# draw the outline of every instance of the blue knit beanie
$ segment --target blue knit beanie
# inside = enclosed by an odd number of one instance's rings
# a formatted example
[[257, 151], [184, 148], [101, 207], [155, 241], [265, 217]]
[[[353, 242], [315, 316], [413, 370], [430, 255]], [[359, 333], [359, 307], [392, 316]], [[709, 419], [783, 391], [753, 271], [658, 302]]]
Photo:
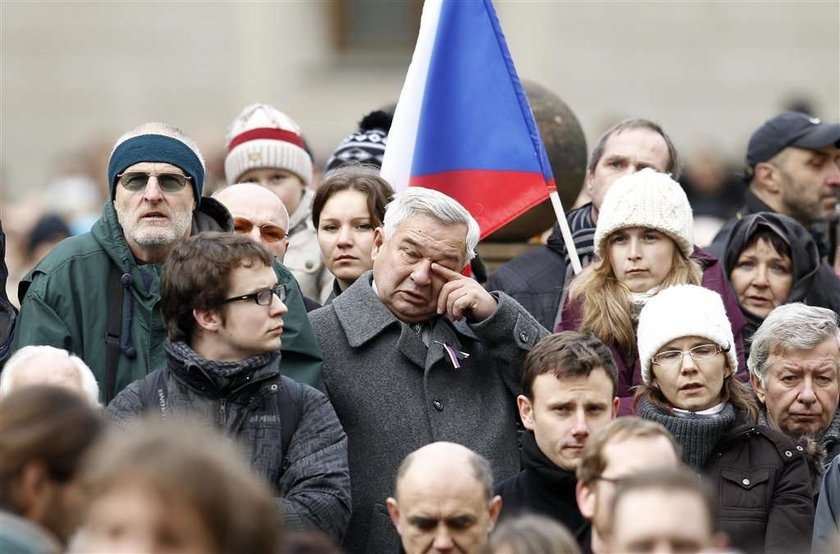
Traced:
[[169, 136], [158, 134], [143, 134], [125, 140], [116, 145], [110, 156], [108, 168], [108, 174], [111, 202], [115, 197], [117, 175], [122, 173], [125, 169], [135, 164], [145, 162], [155, 162], [168, 163], [180, 168], [190, 177], [195, 201], [200, 201], [202, 194], [205, 171], [203, 161], [199, 153], [184, 142]]

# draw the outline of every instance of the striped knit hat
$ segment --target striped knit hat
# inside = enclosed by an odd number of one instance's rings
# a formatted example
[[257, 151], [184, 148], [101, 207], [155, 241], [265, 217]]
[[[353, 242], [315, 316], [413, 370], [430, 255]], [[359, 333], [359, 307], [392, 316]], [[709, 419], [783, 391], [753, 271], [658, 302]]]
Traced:
[[228, 130], [226, 137], [226, 144], [228, 151], [225, 161], [225, 174], [229, 184], [236, 183], [241, 175], [250, 169], [267, 168], [284, 169], [297, 175], [306, 186], [310, 183], [312, 175], [312, 160], [305, 147], [300, 128], [291, 118], [269, 105], [256, 103], [248, 106], [234, 119]]

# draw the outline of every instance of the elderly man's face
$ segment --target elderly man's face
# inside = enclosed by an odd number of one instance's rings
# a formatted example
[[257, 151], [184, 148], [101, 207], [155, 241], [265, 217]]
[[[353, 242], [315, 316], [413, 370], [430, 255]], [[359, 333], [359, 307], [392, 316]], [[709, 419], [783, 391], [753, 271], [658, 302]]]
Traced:
[[446, 281], [431, 270], [431, 264], [435, 262], [454, 271], [461, 271], [465, 264], [467, 226], [463, 224], [447, 224], [425, 215], [416, 215], [401, 223], [392, 237], [386, 239], [380, 227], [375, 232], [372, 255], [374, 280], [380, 300], [400, 319], [408, 323], [419, 323], [427, 320], [436, 314], [438, 295]]
[[246, 234], [265, 247], [275, 255], [279, 261], [283, 262], [288, 246], [288, 219], [281, 201], [274, 194], [262, 187], [254, 185], [233, 185], [219, 193], [216, 197], [228, 210], [234, 219], [234, 228], [237, 233]]
[[182, 189], [176, 192], [165, 192], [159, 187], [158, 177], [166, 174], [186, 176], [181, 169], [168, 163], [150, 162], [142, 162], [128, 167], [122, 174], [147, 173], [151, 175], [144, 189], [137, 191], [129, 191], [122, 184], [122, 178], [117, 182], [114, 203], [119, 222], [132, 253], [143, 261], [157, 262], [162, 261], [160, 253], [167, 253], [179, 241], [187, 237], [191, 229], [192, 213], [195, 207], [192, 187], [189, 180]]
[[471, 474], [471, 468], [466, 464], [447, 473], [429, 477], [411, 471], [400, 481], [397, 499], [389, 499], [389, 513], [401, 537], [403, 546], [407, 554], [433, 554], [446, 553], [479, 554], [485, 545], [501, 508], [501, 498], [487, 499], [482, 485]]
[[829, 426], [837, 408], [840, 389], [838, 374], [840, 370], [840, 348], [837, 337], [829, 337], [815, 347], [807, 350], [792, 350], [786, 353], [774, 353], [768, 358], [764, 384], [753, 376], [753, 384], [759, 399], [766, 406], [768, 419], [771, 425], [794, 437], [804, 436], [815, 437]]

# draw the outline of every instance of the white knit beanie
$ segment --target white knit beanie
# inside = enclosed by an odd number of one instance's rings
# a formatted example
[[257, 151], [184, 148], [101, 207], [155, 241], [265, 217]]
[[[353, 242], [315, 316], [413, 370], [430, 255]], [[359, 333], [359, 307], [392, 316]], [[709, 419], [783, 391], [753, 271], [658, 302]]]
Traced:
[[312, 161], [304, 146], [300, 128], [291, 118], [269, 105], [256, 103], [244, 108], [231, 124], [226, 135], [226, 145], [228, 152], [225, 161], [225, 172], [228, 183], [233, 184], [242, 174], [251, 169], [264, 168], [277, 168], [287, 170], [300, 177], [306, 186], [310, 183], [312, 175]]
[[647, 227], [663, 232], [673, 239], [685, 257], [689, 258], [693, 250], [693, 214], [685, 193], [679, 184], [668, 175], [647, 168], [638, 172], [621, 177], [614, 182], [607, 192], [600, 208], [594, 238], [596, 250], [602, 259], [607, 259], [606, 244], [608, 236], [618, 230], [633, 227]]
[[646, 303], [640, 313], [637, 334], [637, 338], [642, 377], [645, 384], [649, 385], [651, 381], [651, 368], [653, 356], [667, 343], [676, 339], [693, 336], [706, 338], [724, 348], [730, 348], [726, 353], [731, 375], [736, 374], [738, 367], [737, 354], [730, 322], [727, 317], [722, 298], [715, 291], [694, 285], [678, 285], [663, 289]]

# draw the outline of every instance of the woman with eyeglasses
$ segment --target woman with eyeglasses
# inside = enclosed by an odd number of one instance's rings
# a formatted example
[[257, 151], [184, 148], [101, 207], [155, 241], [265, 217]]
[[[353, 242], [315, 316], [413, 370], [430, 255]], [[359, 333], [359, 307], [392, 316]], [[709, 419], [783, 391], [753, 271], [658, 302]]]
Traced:
[[787, 553], [808, 551], [814, 512], [810, 473], [804, 452], [782, 433], [757, 424], [758, 407], [748, 386], [733, 379], [739, 363], [733, 348], [734, 340], [721, 297], [715, 292], [693, 285], [668, 287], [650, 300], [641, 311], [638, 328], [638, 348], [642, 369], [643, 385], [636, 391], [636, 406], [640, 417], [662, 424], [682, 447], [682, 461], [706, 478], [717, 492], [719, 525], [728, 535], [732, 547], [748, 553]]
[[325, 180], [316, 192], [312, 206], [312, 220], [315, 226], [324, 263], [335, 278], [332, 293], [325, 303], [330, 302], [350, 286], [362, 274], [373, 268], [372, 256], [374, 229], [382, 225], [386, 206], [393, 195], [393, 190], [387, 182], [376, 174], [374, 169], [356, 165], [342, 167]]
[[[632, 388], [642, 383], [641, 368], [636, 352], [636, 327], [640, 310], [665, 287], [682, 284], [700, 285], [718, 292], [724, 297], [735, 340], [733, 351], [743, 366], [743, 345], [740, 332], [744, 322], [734, 296], [725, 280], [718, 261], [693, 245], [693, 223], [692, 212], [686, 196], [679, 184], [668, 176], [650, 168], [617, 179], [607, 193], [599, 211], [594, 238], [596, 258], [572, 283], [556, 331], [575, 330], [592, 333], [611, 348], [618, 372], [618, 395], [621, 399], [619, 415], [632, 413]], [[745, 370], [740, 377], [747, 379]]]
[[817, 246], [810, 232], [792, 218], [781, 214], [766, 212], [750, 215], [738, 220], [730, 233], [723, 258], [725, 273], [735, 293], [742, 312], [748, 322], [743, 330], [746, 344], [769, 313], [779, 305], [796, 302], [827, 308], [840, 314], [840, 283], [828, 265], [822, 264]]

